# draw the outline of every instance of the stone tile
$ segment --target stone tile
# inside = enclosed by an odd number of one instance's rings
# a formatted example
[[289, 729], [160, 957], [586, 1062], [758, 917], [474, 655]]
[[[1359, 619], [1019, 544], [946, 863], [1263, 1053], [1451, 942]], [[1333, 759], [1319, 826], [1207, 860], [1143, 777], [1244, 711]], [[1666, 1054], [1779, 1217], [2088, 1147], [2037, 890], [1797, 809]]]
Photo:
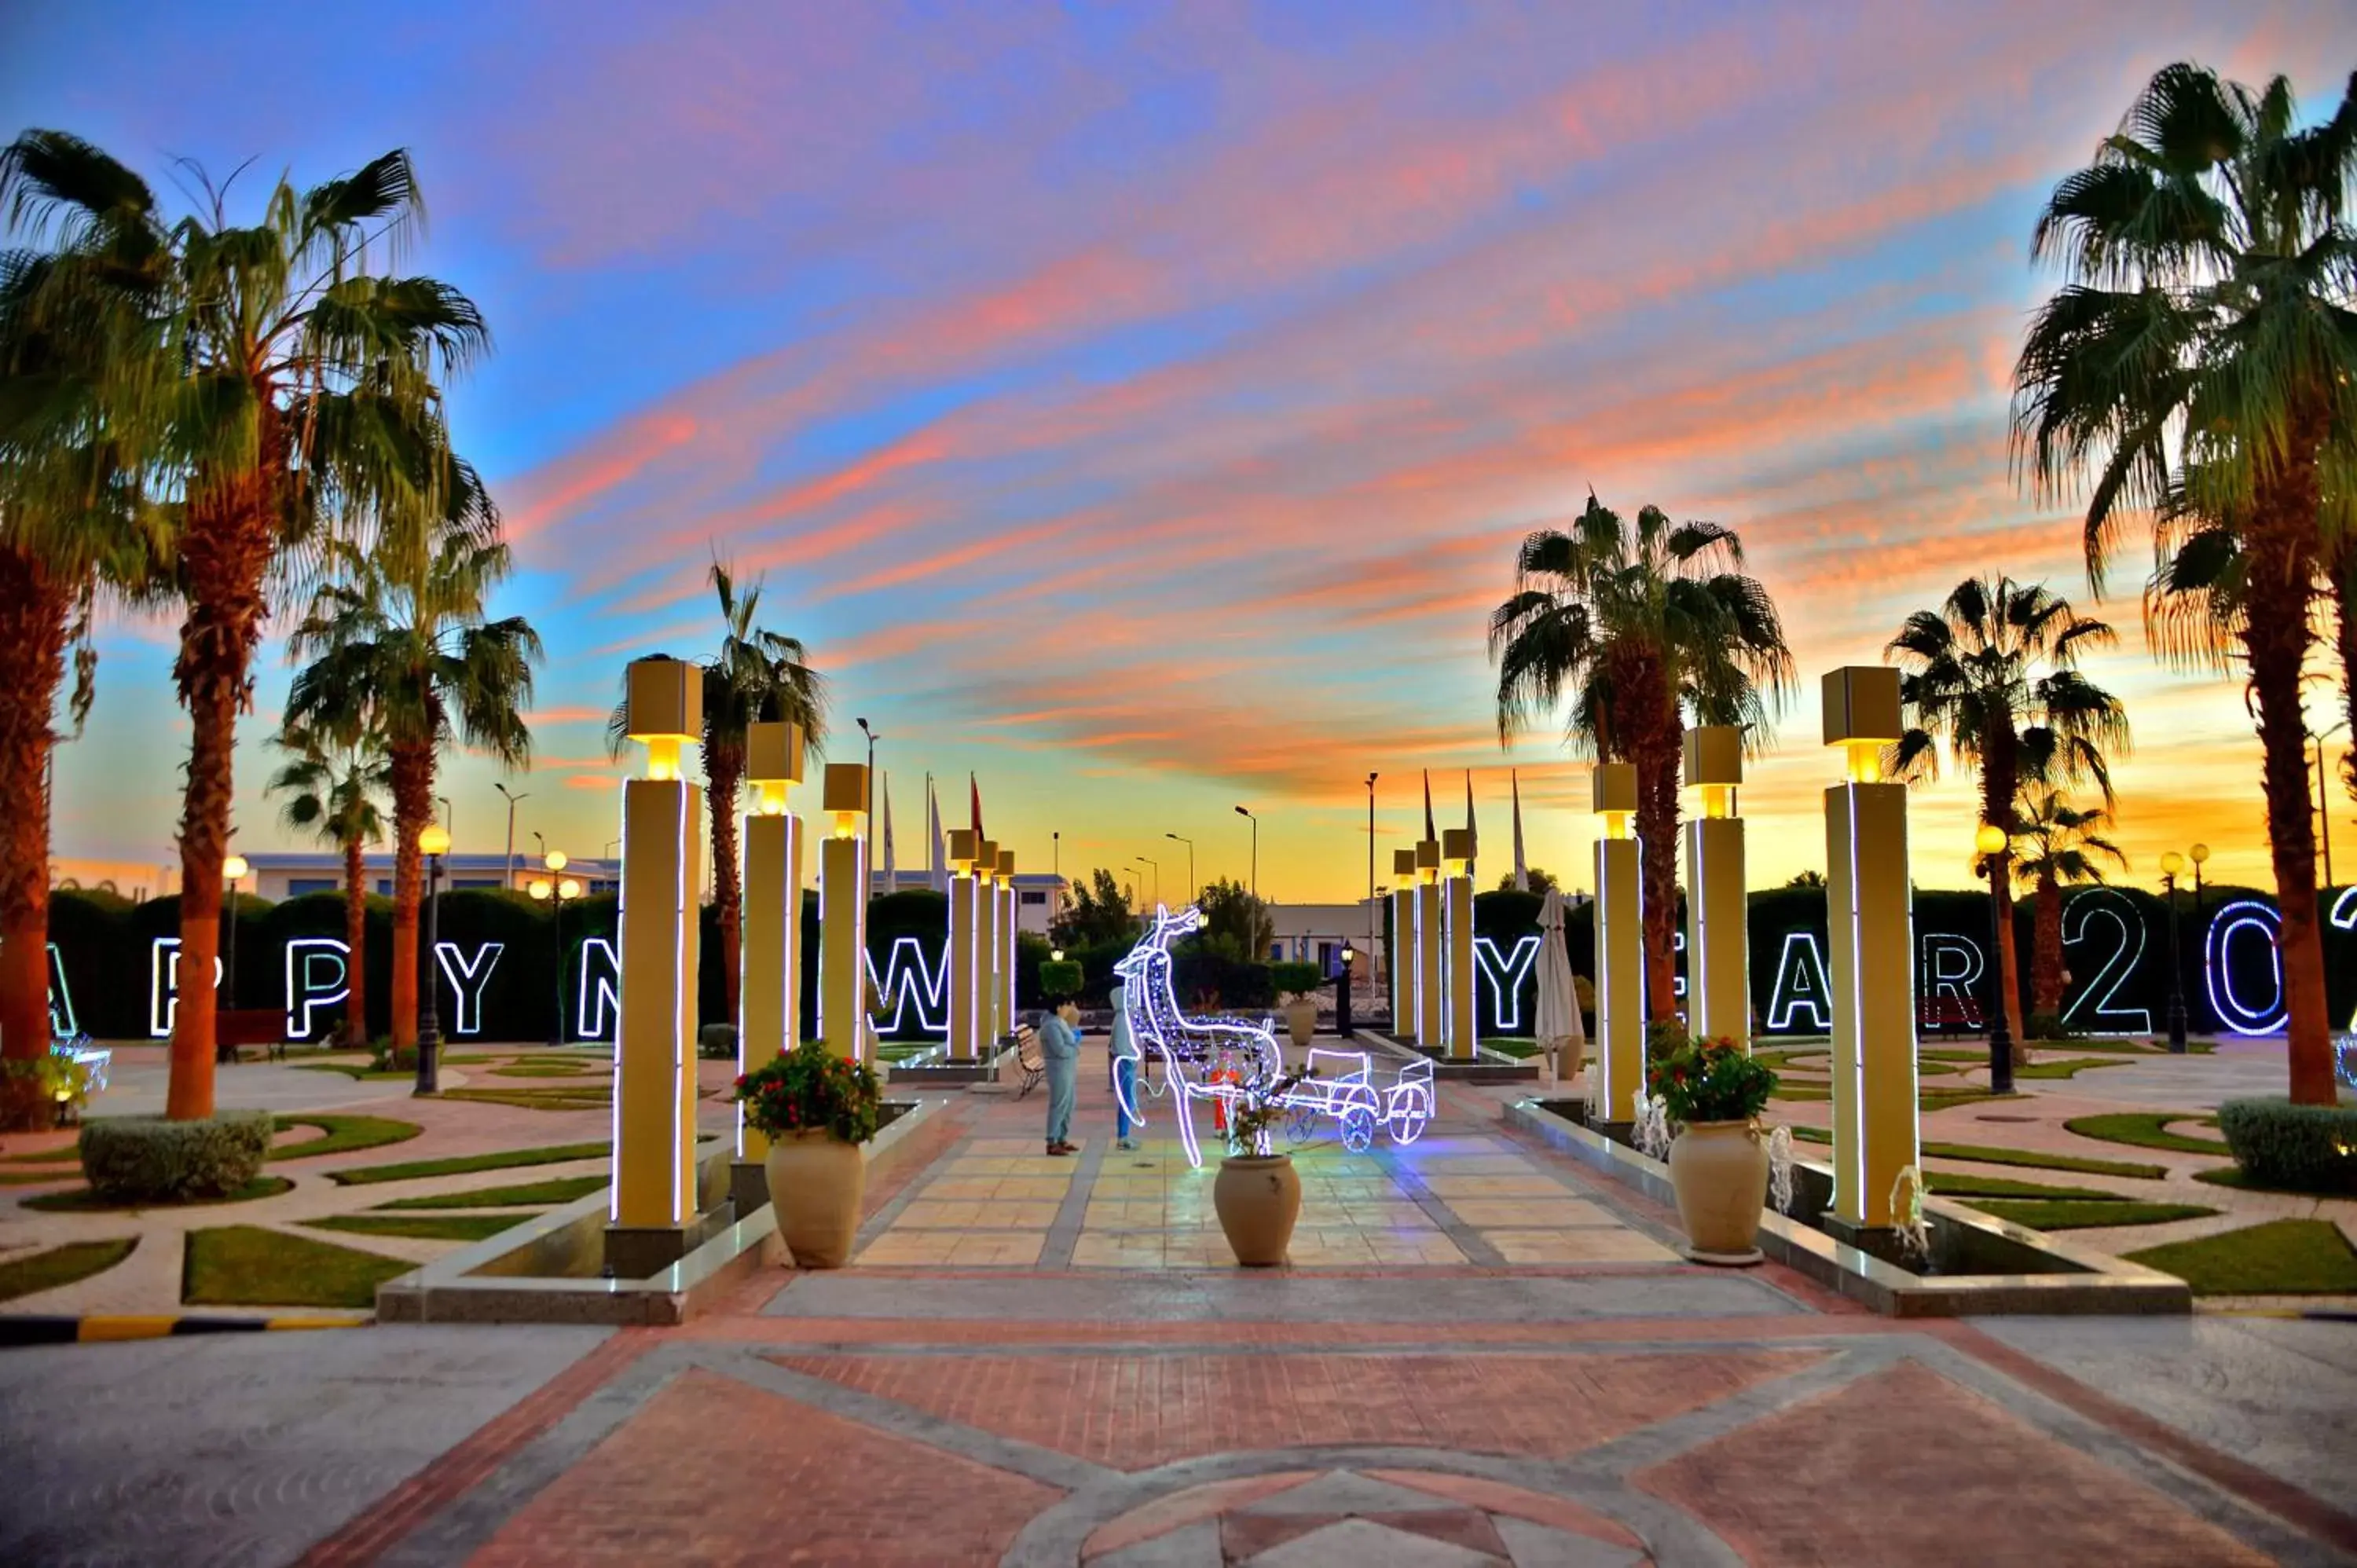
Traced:
[[1618, 1226], [1623, 1222], [1594, 1203], [1564, 1195], [1518, 1197], [1451, 1197], [1445, 1200], [1449, 1210], [1465, 1223], [1480, 1227], [1559, 1228], [1576, 1226]]
[[1509, 1176], [1458, 1176], [1445, 1173], [1426, 1176], [1425, 1184], [1435, 1195], [1449, 1200], [1457, 1197], [1485, 1198], [1523, 1197], [1554, 1197], [1563, 1196], [1565, 1189], [1560, 1183], [1542, 1175]]
[[1244, 1568], [1495, 1568], [1501, 1558], [1361, 1518], [1341, 1520], [1242, 1561]]
[[1510, 1263], [1602, 1263], [1676, 1262], [1679, 1256], [1668, 1248], [1625, 1229], [1482, 1230], [1480, 1234]]

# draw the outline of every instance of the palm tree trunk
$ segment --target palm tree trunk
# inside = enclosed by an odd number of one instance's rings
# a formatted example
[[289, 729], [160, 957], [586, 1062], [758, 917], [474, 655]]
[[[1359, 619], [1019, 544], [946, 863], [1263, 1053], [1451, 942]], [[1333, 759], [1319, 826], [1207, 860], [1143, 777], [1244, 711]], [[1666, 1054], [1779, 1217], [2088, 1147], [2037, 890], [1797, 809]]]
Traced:
[[[2263, 748], [2263, 776], [2279, 916], [2278, 948], [2287, 1007], [2290, 1099], [2296, 1103], [2330, 1105], [2335, 1094], [2316, 878], [2316, 849], [2307, 737], [2298, 686], [2309, 643], [2319, 493], [2313, 456], [2305, 463], [2273, 467], [2260, 475], [2249, 542], [2248, 611], [2243, 631]], [[2305, 419], [2288, 446], [2295, 453], [2314, 454], [2322, 442], [2324, 421]]]
[[[0, 1056], [11, 1061], [37, 1061], [49, 1047], [47, 942], [49, 822], [47, 772], [55, 739], [49, 723], [61, 681], [72, 596], [33, 553], [0, 546], [0, 799], [12, 803], [0, 828]], [[0, 1079], [0, 1131], [34, 1126], [47, 1109], [31, 1080]]]
[[346, 910], [345, 915], [349, 987], [344, 1030], [347, 1046], [357, 1050], [368, 1047], [365, 847], [358, 834], [348, 837], [344, 843]]
[[394, 821], [393, 919], [390, 986], [392, 1042], [396, 1050], [414, 1047], [418, 1037], [419, 965], [418, 920], [422, 900], [422, 858], [418, 838], [433, 814], [434, 747], [431, 742], [397, 742], [390, 747], [390, 767]]
[[[2341, 674], [2345, 720], [2348, 726], [2343, 738], [2347, 745], [2357, 748], [2357, 533], [2345, 534], [2340, 545], [2331, 578], [2336, 608], [2336, 643]], [[2357, 792], [2357, 765], [2352, 765], [2352, 770], [2344, 780], [2327, 777], [2319, 785], [2327, 800], [2337, 785], [2345, 792]]]
[[737, 1019], [741, 980], [741, 883], [737, 846], [738, 830], [736, 808], [745, 764], [744, 747], [731, 744], [711, 744], [705, 748], [716, 908], [720, 945], [724, 992], [724, 1017], [732, 1024]]
[[2059, 1018], [2063, 993], [2061, 927], [2062, 902], [2060, 883], [2051, 868], [2040, 868], [2036, 892], [2034, 955], [2033, 961], [2033, 1015]]
[[[201, 477], [184, 535], [179, 564], [188, 604], [174, 674], [180, 699], [191, 717], [191, 745], [179, 835], [182, 853], [178, 985], [166, 1114], [173, 1120], [208, 1119], [214, 1112], [217, 988], [210, 981], [220, 954], [223, 865], [231, 827], [236, 719], [249, 699], [249, 670], [267, 609], [262, 585], [274, 551], [277, 486], [260, 466], [249, 472], [225, 478]], [[265, 402], [259, 423], [261, 451], [277, 450], [276, 418]]]
[[1642, 924], [1650, 1018], [1656, 1020], [1674, 1019], [1677, 1015], [1674, 944], [1677, 923], [1677, 877], [1678, 789], [1682, 728], [1674, 716], [1653, 735], [1640, 737], [1636, 764], [1639, 793], [1636, 829], [1640, 838], [1643, 914]]
[[[2029, 1060], [2020, 1005], [2019, 964], [2011, 887], [2013, 857], [2009, 846], [1987, 860], [1992, 900], [1995, 906], [2000, 993], [2013, 1046], [2015, 1065], [2026, 1065]], [[2015, 819], [2014, 800], [2019, 783], [2012, 736], [2008, 730], [1991, 736], [1982, 763], [1983, 821], [2010, 830]]]

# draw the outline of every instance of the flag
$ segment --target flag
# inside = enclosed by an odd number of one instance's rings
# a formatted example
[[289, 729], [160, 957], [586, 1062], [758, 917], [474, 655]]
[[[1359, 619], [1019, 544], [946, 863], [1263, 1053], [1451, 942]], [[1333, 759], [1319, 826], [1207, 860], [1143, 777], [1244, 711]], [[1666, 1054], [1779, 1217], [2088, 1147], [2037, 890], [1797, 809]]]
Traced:
[[1425, 769], [1423, 778], [1424, 789], [1425, 820], [1424, 839], [1427, 842], [1437, 842], [1438, 837], [1435, 824], [1431, 797], [1428, 769]]
[[979, 843], [983, 835], [983, 815], [978, 786], [974, 775], [970, 770], [970, 826]]
[[1512, 807], [1513, 886], [1516, 891], [1528, 892], [1530, 887], [1524, 852], [1523, 824], [1519, 803], [1518, 776], [1510, 773], [1512, 789]]
[[940, 813], [932, 776], [929, 772], [926, 777], [926, 789], [930, 846], [929, 886], [936, 892], [946, 895], [949, 891], [944, 843]]
[[888, 773], [879, 773], [878, 779], [881, 816], [881, 874], [884, 889], [888, 892], [897, 891], [897, 880], [894, 841], [888, 789]]
[[1475, 864], [1478, 857], [1478, 829], [1476, 822], [1469, 768], [1465, 772], [1466, 805], [1466, 817], [1465, 827], [1468, 838], [1468, 856], [1467, 868], [1469, 878], [1475, 875]]

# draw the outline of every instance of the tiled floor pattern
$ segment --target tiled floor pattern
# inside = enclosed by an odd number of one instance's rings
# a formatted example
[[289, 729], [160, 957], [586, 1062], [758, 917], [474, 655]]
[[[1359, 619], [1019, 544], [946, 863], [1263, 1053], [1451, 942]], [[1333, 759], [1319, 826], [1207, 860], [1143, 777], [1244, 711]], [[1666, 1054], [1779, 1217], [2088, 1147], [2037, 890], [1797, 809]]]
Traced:
[[[1295, 1267], [1671, 1262], [1676, 1255], [1497, 1136], [1469, 1132], [1435, 1134], [1410, 1147], [1351, 1154], [1329, 1143], [1295, 1151], [1304, 1203], [1288, 1257]], [[1078, 1190], [1083, 1204], [1069, 1259], [1073, 1268], [1178, 1269], [1233, 1265], [1212, 1204], [1217, 1159], [1192, 1170], [1175, 1137], [1144, 1139], [1136, 1151], [1121, 1151], [1102, 1139], [1075, 1156], [1046, 1156], [1034, 1140], [976, 1135], [939, 1166], [858, 1254], [858, 1264], [1037, 1267], [1051, 1254], [1050, 1238]]]

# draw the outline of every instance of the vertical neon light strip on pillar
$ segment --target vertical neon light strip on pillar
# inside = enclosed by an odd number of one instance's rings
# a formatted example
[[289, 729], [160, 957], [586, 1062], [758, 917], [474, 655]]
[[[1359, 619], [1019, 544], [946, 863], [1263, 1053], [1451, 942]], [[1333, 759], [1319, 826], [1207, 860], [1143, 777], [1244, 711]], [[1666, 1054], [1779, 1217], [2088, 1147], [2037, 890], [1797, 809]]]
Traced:
[[857, 1061], [866, 1055], [866, 933], [868, 883], [865, 811], [867, 779], [864, 763], [830, 763], [824, 773], [823, 806], [833, 822], [821, 854], [821, 923], [819, 1032], [827, 1050], [836, 1056]]
[[[737, 1066], [740, 1075], [799, 1044], [801, 895], [800, 835], [787, 801], [791, 787], [803, 776], [802, 731], [791, 723], [762, 721], [748, 726], [746, 778], [754, 793], [753, 809], [744, 817], [741, 846], [743, 904], [741, 931]], [[766, 1155], [769, 1142], [759, 1130], [746, 1126], [741, 1104], [736, 1118], [736, 1157], [739, 1163], [758, 1163]]]
[[1473, 889], [1469, 873], [1472, 847], [1470, 829], [1449, 829], [1443, 832], [1442, 852], [1443, 875], [1440, 887], [1443, 925], [1443, 1034], [1446, 1049], [1454, 1059], [1472, 1060], [1477, 1047], [1476, 1000], [1477, 972], [1473, 942]]
[[1701, 792], [1702, 813], [1685, 822], [1690, 1026], [1697, 1036], [1729, 1038], [1749, 1051], [1750, 1039], [1744, 824], [1735, 811], [1735, 790], [1741, 781], [1741, 731], [1734, 726], [1697, 726], [1685, 733], [1684, 768], [1685, 788]]
[[1631, 833], [1637, 795], [1634, 766], [1627, 763], [1598, 763], [1591, 774], [1592, 809], [1601, 820], [1602, 832], [1596, 844], [1596, 985], [1598, 1019], [1597, 1091], [1592, 1097], [1606, 1122], [1632, 1122], [1644, 1088], [1645, 986], [1642, 923], [1641, 843]]
[[997, 879], [996, 931], [998, 940], [998, 960], [1001, 1033], [1012, 1032], [1017, 1016], [1016, 941], [1017, 900], [1014, 884], [1016, 856], [1011, 850], [1001, 850], [997, 858]]
[[647, 777], [625, 781], [623, 803], [624, 859], [620, 907], [611, 1220], [619, 1229], [635, 1230], [683, 1226], [692, 1210], [694, 1096], [693, 1077], [698, 925], [693, 893], [700, 886], [701, 790], [679, 776], [678, 747], [701, 731], [701, 672], [679, 660], [651, 659], [635, 661], [629, 671], [629, 735], [648, 746]]
[[1412, 847], [1394, 851], [1394, 885], [1389, 897], [1392, 916], [1389, 950], [1386, 955], [1390, 972], [1393, 1035], [1403, 1041], [1415, 1037], [1419, 978], [1415, 933], [1415, 852]]
[[1440, 1048], [1444, 1031], [1442, 969], [1443, 923], [1439, 885], [1440, 846], [1437, 841], [1426, 840], [1416, 845], [1415, 926], [1417, 993], [1415, 1043], [1428, 1048]]
[[978, 1053], [985, 1055], [996, 1049], [1001, 1032], [998, 1023], [997, 968], [998, 964], [996, 867], [999, 850], [996, 840], [976, 840], [975, 907], [974, 1029]]
[[951, 868], [948, 923], [949, 1056], [971, 1061], [980, 1056], [980, 1026], [977, 1010], [977, 902], [979, 881], [973, 869], [978, 851], [977, 836], [971, 828], [949, 831], [947, 854]]
[[1825, 744], [1845, 747], [1848, 778], [1825, 790], [1830, 980], [1834, 1016], [1832, 1092], [1835, 1216], [1853, 1224], [1879, 1229], [1896, 1223], [1891, 1194], [1900, 1170], [1919, 1162], [1912, 911], [1907, 843], [1907, 786], [1881, 779], [1880, 754], [1901, 732], [1898, 671], [1883, 667], [1849, 667], [1828, 673], [1823, 682]]

